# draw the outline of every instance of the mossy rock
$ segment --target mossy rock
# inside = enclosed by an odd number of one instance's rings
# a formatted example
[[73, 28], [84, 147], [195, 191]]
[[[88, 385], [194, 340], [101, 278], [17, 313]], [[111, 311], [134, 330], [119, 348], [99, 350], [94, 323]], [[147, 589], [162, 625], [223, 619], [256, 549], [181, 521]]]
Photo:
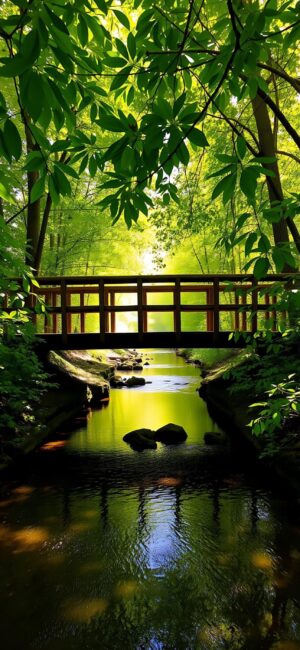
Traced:
[[151, 429], [146, 429], [142, 428], [142, 429], [135, 430], [128, 433], [123, 437], [124, 441], [130, 444], [133, 449], [140, 451], [144, 449], [156, 449], [157, 445], [155, 441], [155, 431], [149, 430]]
[[157, 430], [155, 435], [155, 439], [166, 444], [177, 444], [185, 441], [187, 437], [187, 433], [182, 426], [172, 423], [168, 423], [162, 427]]
[[144, 378], [132, 376], [133, 377], [129, 377], [125, 382], [125, 386], [130, 387], [142, 386], [145, 385], [146, 382]]
[[204, 435], [204, 440], [205, 444], [210, 445], [225, 445], [228, 443], [228, 439], [225, 433], [219, 432], [206, 432]]

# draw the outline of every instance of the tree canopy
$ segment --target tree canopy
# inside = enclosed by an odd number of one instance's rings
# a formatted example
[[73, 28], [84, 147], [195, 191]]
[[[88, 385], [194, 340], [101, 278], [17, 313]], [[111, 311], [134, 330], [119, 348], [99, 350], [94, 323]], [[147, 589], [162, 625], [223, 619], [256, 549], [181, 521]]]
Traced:
[[[113, 224], [123, 215], [128, 227], [137, 222], [140, 212], [147, 216], [154, 206], [168, 213], [170, 201], [182, 205], [187, 195], [187, 187], [181, 180], [184, 172], [202, 163], [196, 190], [207, 187], [206, 208], [198, 201], [203, 222], [207, 213], [220, 212], [220, 240], [229, 252], [235, 245], [244, 246], [247, 270], [253, 266], [256, 277], [261, 277], [271, 268], [281, 271], [292, 271], [297, 267], [296, 256], [300, 243], [296, 220], [299, 209], [299, 196], [295, 187], [296, 168], [299, 163], [299, 61], [300, 1], [227, 0], [224, 4], [216, 0], [165, 0], [158, 4], [145, 0], [113, 3], [109, 0], [73, 1], [4, 0], [0, 15], [1, 76], [0, 112], [1, 194], [6, 221], [12, 224], [26, 212], [27, 260], [38, 272], [48, 226], [59, 203], [72, 198], [77, 183], [87, 177], [100, 213], [108, 209]], [[228, 209], [234, 218], [227, 222]]]

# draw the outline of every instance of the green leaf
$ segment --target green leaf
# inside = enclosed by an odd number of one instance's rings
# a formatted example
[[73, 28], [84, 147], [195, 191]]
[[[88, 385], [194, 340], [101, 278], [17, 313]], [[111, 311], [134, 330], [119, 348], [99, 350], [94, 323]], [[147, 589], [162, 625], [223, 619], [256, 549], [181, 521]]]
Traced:
[[161, 117], [167, 120], [172, 119], [173, 113], [172, 107], [171, 106], [165, 98], [159, 97], [153, 107], [153, 112], [160, 117]]
[[88, 164], [90, 176], [91, 176], [93, 179], [97, 171], [97, 161], [95, 158], [95, 156], [90, 156], [89, 161], [89, 166]]
[[39, 199], [41, 198], [45, 191], [45, 176], [43, 175], [35, 182], [31, 190], [30, 197], [30, 202], [33, 203]]
[[79, 14], [79, 20], [77, 25], [77, 29], [78, 37], [80, 42], [83, 47], [87, 44], [88, 40], [88, 28], [86, 23], [82, 14]]
[[114, 132], [125, 132], [125, 128], [121, 121], [119, 119], [112, 115], [101, 115], [96, 122], [99, 126], [106, 130]]
[[247, 145], [245, 140], [243, 136], [239, 135], [236, 142], [236, 146], [238, 154], [240, 159], [243, 160], [246, 154], [247, 150]]
[[127, 66], [126, 68], [122, 68], [124, 69], [118, 73], [117, 74], [114, 78], [111, 84], [110, 89], [112, 91], [117, 89], [124, 85], [127, 81], [127, 79], [132, 69], [132, 66]]
[[16, 55], [11, 59], [6, 58], [4, 65], [0, 69], [0, 76], [5, 77], [13, 77], [20, 76], [25, 70], [31, 66], [31, 65], [25, 58], [20, 55]]
[[10, 203], [15, 204], [16, 203], [14, 198], [9, 192], [8, 188], [4, 185], [3, 181], [0, 181], [0, 197], [4, 199], [6, 201]]
[[255, 199], [255, 195], [257, 184], [257, 179], [260, 172], [252, 167], [248, 167], [242, 170], [240, 181], [240, 187], [243, 193], [251, 200]]
[[136, 167], [136, 163], [135, 152], [132, 148], [127, 146], [124, 150], [122, 154], [121, 161], [121, 165], [122, 169], [126, 171], [130, 177], [133, 173]]
[[127, 60], [121, 57], [111, 56], [107, 56], [102, 59], [102, 63], [108, 67], [111, 68], [123, 68], [128, 64]]
[[183, 107], [186, 99], [186, 92], [183, 92], [175, 101], [173, 107], [173, 116], [175, 117], [179, 114]]
[[5, 123], [4, 126], [3, 134], [5, 142], [7, 148], [15, 159], [15, 160], [19, 160], [22, 153], [22, 143], [20, 135], [18, 130], [15, 125], [12, 121], [8, 119]]
[[127, 41], [127, 46], [131, 59], [135, 59], [136, 53], [136, 42], [135, 38], [131, 32], [128, 34]]
[[115, 44], [119, 53], [120, 53], [123, 58], [127, 61], [129, 57], [128, 56], [128, 52], [126, 47], [124, 43], [119, 38], [115, 38]]
[[54, 172], [53, 177], [55, 186], [58, 194], [62, 194], [64, 196], [69, 195], [67, 196], [71, 196], [72, 192], [71, 186], [69, 181], [66, 176], [56, 164], [54, 164]]
[[55, 162], [56, 166], [65, 174], [66, 174], [72, 177], [73, 178], [78, 179], [78, 173], [69, 165], [65, 163]]
[[122, 12], [119, 10], [113, 9], [113, 12], [118, 19], [121, 23], [126, 29], [130, 30], [130, 23], [127, 16]]
[[270, 267], [270, 263], [268, 259], [269, 258], [261, 257], [255, 263], [253, 271], [255, 278], [259, 280], [266, 276], [267, 273]]
[[253, 232], [249, 234], [245, 243], [245, 256], [247, 257], [251, 252], [255, 242], [256, 242], [257, 238], [257, 233]]
[[219, 182], [215, 187], [212, 193], [211, 200], [215, 200], [221, 193], [223, 193], [226, 188], [229, 187], [229, 183], [231, 182], [231, 178], [232, 174], [226, 176], [222, 179]]
[[50, 9], [46, 3], [42, 3], [48, 15], [47, 20], [47, 24], [49, 24], [49, 17], [51, 20], [51, 24], [64, 34], [69, 35], [69, 32], [64, 22], [58, 17], [56, 13], [55, 13]]
[[190, 158], [188, 149], [183, 141], [181, 143], [176, 152], [179, 160], [183, 165], [187, 165], [189, 162], [189, 160]]
[[249, 78], [247, 83], [250, 99], [254, 99], [256, 97], [258, 88], [258, 83], [256, 78], [252, 77], [253, 78]]
[[232, 174], [229, 176], [227, 176], [227, 180], [228, 179], [223, 191], [223, 204], [226, 205], [226, 204], [232, 197], [234, 193], [237, 179], [237, 174]]
[[40, 53], [40, 44], [39, 33], [37, 29], [32, 29], [25, 37], [22, 42], [21, 54], [25, 59], [29, 63], [33, 64], [37, 59]]
[[103, 13], [107, 15], [108, 11], [108, 8], [106, 3], [105, 0], [95, 0], [95, 2], [97, 6]]
[[45, 165], [45, 161], [43, 157], [40, 152], [36, 151], [31, 153], [27, 155], [27, 161], [25, 165], [24, 164], [24, 169], [27, 171], [34, 171], [38, 170]]
[[191, 143], [197, 145], [195, 146], [204, 147], [209, 146], [209, 144], [203, 132], [198, 129], [194, 128], [192, 130], [187, 133], [187, 137], [190, 141]]

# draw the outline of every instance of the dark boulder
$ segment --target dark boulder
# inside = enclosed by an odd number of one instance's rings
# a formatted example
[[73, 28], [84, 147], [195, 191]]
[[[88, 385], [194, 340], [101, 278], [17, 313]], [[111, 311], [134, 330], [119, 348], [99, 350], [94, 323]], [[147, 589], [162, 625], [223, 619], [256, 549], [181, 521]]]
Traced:
[[155, 435], [155, 439], [166, 444], [177, 444], [186, 440], [187, 434], [183, 427], [174, 423], [170, 423], [162, 427], [157, 430]]
[[122, 388], [125, 384], [124, 380], [120, 375], [116, 375], [110, 379], [110, 386], [114, 388]]
[[143, 386], [146, 383], [144, 378], [132, 376], [133, 377], [130, 377], [124, 382], [127, 387]]
[[155, 441], [155, 432], [149, 429], [145, 429], [141, 429], [135, 430], [128, 433], [123, 437], [123, 440], [128, 443], [129, 443], [132, 448], [138, 451], [145, 449], [156, 449], [157, 445]]
[[205, 444], [210, 445], [226, 445], [228, 441], [228, 439], [225, 433], [219, 432], [206, 432], [204, 435], [204, 440]]

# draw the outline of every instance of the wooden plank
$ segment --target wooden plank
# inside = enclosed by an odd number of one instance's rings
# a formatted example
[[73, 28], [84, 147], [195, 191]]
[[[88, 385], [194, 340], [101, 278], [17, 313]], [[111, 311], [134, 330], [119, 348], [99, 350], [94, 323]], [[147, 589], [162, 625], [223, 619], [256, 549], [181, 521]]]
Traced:
[[100, 279], [98, 284], [99, 300], [99, 328], [100, 336], [101, 340], [104, 340], [105, 333], [107, 328], [106, 325], [106, 317], [107, 319], [105, 312], [105, 291], [104, 280]]
[[258, 295], [257, 280], [253, 277], [252, 284], [252, 307], [251, 326], [251, 330], [253, 334], [257, 331], [258, 323], [257, 313], [258, 307]]
[[61, 279], [61, 314], [62, 322], [61, 326], [62, 330], [62, 341], [64, 345], [67, 344], [68, 335], [67, 324], [67, 304], [66, 287], [67, 287], [66, 283], [66, 279]]
[[139, 333], [106, 333], [103, 338], [96, 334], [70, 334], [67, 338], [67, 342], [64, 342], [62, 335], [57, 334], [39, 335], [36, 337], [45, 340], [50, 349], [99, 349], [122, 348], [174, 348], [178, 346], [183, 347], [188, 347], [211, 348], [217, 347], [228, 348], [242, 348], [245, 344], [242, 338], [237, 342], [228, 339], [229, 332], [220, 332], [217, 334], [213, 332], [182, 332], [178, 335], [174, 332], [149, 332], [144, 334], [139, 338]]
[[137, 307], [138, 313], [137, 312], [138, 323], [138, 331], [139, 337], [141, 340], [143, 333], [143, 324], [144, 320], [143, 315], [144, 315], [143, 308], [143, 285], [142, 280], [138, 279], [137, 284]]
[[[223, 281], [252, 282], [253, 274], [191, 274], [177, 275], [159, 275], [153, 276], [149, 275], [135, 276], [66, 276], [63, 278], [57, 276], [41, 277], [37, 278], [40, 286], [50, 285], [59, 286], [62, 279], [66, 280], [67, 285], [74, 285], [78, 284], [85, 285], [89, 284], [94, 285], [98, 284], [102, 278], [106, 285], [113, 284], [135, 284], [138, 278], [142, 279], [143, 284], [148, 283], [158, 283], [175, 282], [176, 278], [180, 277], [181, 285], [185, 282], [202, 282], [206, 281], [213, 282], [215, 278], [221, 282]], [[281, 281], [288, 281], [290, 276], [283, 274], [268, 274], [262, 281], [268, 282]], [[21, 281], [20, 278], [11, 278], [17, 280]]]
[[[112, 333], [115, 333], [116, 325], [116, 315], [115, 317], [116, 312], [114, 309], [110, 309], [110, 330], [108, 330]], [[110, 299], [110, 304], [113, 308], [115, 305], [115, 295], [113, 292], [109, 291]]]
[[[80, 331], [81, 333], [85, 333], [85, 311], [84, 311], [80, 313]], [[80, 293], [80, 306], [81, 308], [85, 308], [84, 299], [85, 299], [85, 295], [84, 293]]]
[[181, 290], [180, 278], [175, 279], [175, 286], [173, 295], [174, 297], [174, 330], [177, 336], [178, 335], [179, 335], [181, 331], [181, 297], [180, 288]]
[[[275, 332], [277, 331], [277, 312], [276, 310], [272, 310], [272, 319], [273, 317], [272, 331]], [[275, 307], [277, 304], [277, 297], [278, 296], [274, 295], [272, 297], [272, 303]]]
[[219, 280], [215, 277], [213, 284], [213, 300], [214, 306], [213, 304], [214, 324], [214, 336], [216, 342], [217, 338], [219, 331], [220, 327], [219, 308]]
[[213, 303], [214, 299], [213, 290], [213, 286], [210, 286], [207, 291], [207, 304], [206, 308], [207, 320], [207, 328], [209, 332], [213, 332], [214, 330], [214, 324]]
[[56, 309], [57, 298], [57, 294], [53, 292], [52, 293], [52, 331], [53, 333], [57, 333], [58, 332], [57, 319], [57, 315], [54, 311], [55, 307]]
[[[242, 324], [242, 331], [247, 331], [247, 315], [246, 311], [247, 303], [247, 297], [246, 293], [243, 293], [241, 298], [242, 306], [241, 316]], [[252, 302], [251, 304], [251, 309], [252, 307]]]
[[[235, 330], [239, 330], [239, 322], [240, 318], [239, 309], [237, 309], [235, 313]], [[235, 289], [235, 300], [236, 304], [239, 304], [239, 295], [237, 291]]]
[[148, 330], [148, 323], [147, 304], [147, 293], [143, 286], [142, 293], [143, 313], [143, 332], [147, 332]]

